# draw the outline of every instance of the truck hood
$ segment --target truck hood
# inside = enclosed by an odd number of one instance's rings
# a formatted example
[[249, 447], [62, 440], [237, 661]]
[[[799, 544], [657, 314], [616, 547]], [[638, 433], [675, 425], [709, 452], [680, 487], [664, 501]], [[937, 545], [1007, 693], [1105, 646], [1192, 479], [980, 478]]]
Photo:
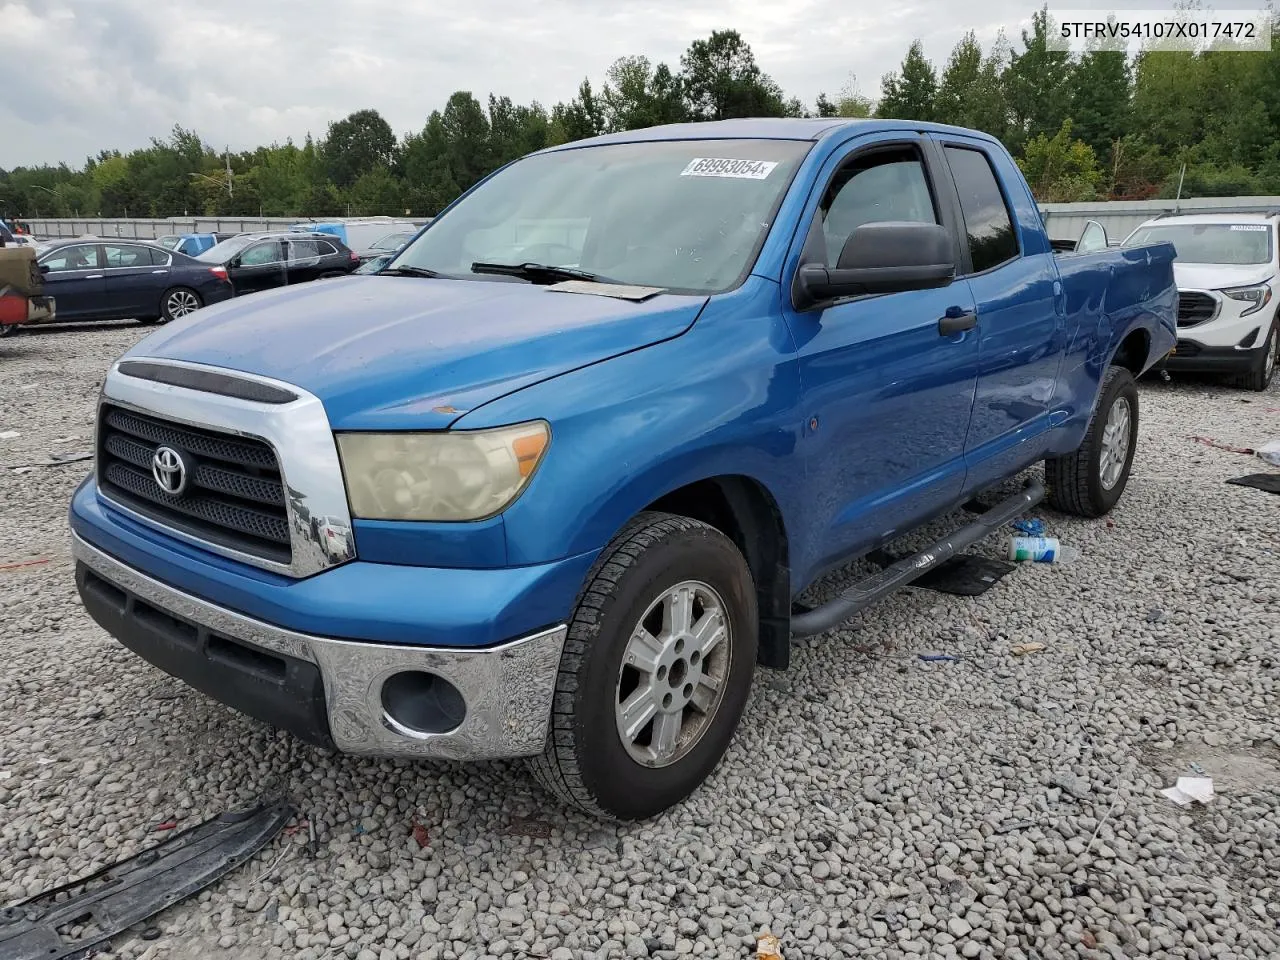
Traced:
[[1176, 286], [1182, 290], [1214, 290], [1254, 284], [1270, 280], [1276, 274], [1274, 269], [1270, 264], [1238, 265], [1191, 264], [1175, 261], [1173, 266]]
[[203, 309], [150, 335], [125, 355], [183, 360], [261, 375], [296, 385], [321, 398], [334, 429], [442, 429], [469, 411], [493, 399], [562, 373], [683, 334], [692, 324], [708, 298], [662, 294], [642, 303], [601, 296], [566, 293], [522, 282], [408, 278], [370, 275], [324, 280], [247, 296]]

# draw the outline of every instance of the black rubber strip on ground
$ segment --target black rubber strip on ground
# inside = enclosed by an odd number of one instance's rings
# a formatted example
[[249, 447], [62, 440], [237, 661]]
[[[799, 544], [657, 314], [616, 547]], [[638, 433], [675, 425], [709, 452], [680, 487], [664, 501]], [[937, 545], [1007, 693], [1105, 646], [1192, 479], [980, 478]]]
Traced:
[[1226, 480], [1227, 483], [1256, 489], [1275, 494], [1280, 494], [1280, 474], [1253, 474]]
[[[291, 804], [276, 800], [242, 811], [227, 813], [173, 836], [135, 856], [106, 867], [86, 877], [45, 892], [16, 905], [0, 909], [0, 960], [81, 960], [124, 931], [197, 892], [244, 863], [279, 834], [295, 814]], [[76, 926], [84, 931], [74, 939], [63, 935]]]

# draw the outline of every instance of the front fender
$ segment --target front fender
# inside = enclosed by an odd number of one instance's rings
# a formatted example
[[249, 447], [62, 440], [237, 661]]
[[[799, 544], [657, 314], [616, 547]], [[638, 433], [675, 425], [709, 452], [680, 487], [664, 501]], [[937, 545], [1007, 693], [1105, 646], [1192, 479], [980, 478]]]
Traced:
[[658, 498], [684, 485], [714, 476], [737, 475], [755, 479], [772, 494], [786, 520], [801, 508], [804, 478], [796, 447], [800, 440], [799, 379], [791, 336], [780, 316], [777, 283], [753, 276], [738, 290], [713, 299], [690, 330], [680, 337], [556, 377], [494, 401], [460, 418], [458, 428], [478, 428], [542, 417], [551, 423], [552, 441], [545, 458], [524, 493], [504, 514], [509, 565], [532, 564], [601, 548], [632, 517]]

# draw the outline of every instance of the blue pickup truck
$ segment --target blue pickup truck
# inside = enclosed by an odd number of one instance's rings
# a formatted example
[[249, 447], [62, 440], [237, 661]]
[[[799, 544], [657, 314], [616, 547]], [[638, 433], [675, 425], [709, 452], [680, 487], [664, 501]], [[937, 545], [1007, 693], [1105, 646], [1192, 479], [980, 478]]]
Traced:
[[[94, 467], [69, 508], [78, 590], [90, 615], [136, 654], [236, 709], [342, 753], [460, 760], [526, 756], [536, 777], [562, 800], [606, 819], [645, 819], [681, 801], [718, 765], [735, 732], [757, 667], [786, 668], [793, 636], [823, 633], [1039, 502], [1092, 518], [1114, 507], [1128, 481], [1140, 421], [1135, 381], [1175, 345], [1174, 247], [1166, 244], [1055, 255], [1026, 182], [997, 140], [971, 130], [888, 120], [764, 119], [657, 127], [550, 148], [506, 166], [464, 194], [377, 274], [269, 291], [210, 307], [152, 334], [110, 367], [100, 394]], [[793, 603], [820, 576], [1000, 487], [1005, 491], [942, 542], [859, 580], [813, 610]], [[1043, 460], [1045, 469], [1013, 494], [1004, 482]]]

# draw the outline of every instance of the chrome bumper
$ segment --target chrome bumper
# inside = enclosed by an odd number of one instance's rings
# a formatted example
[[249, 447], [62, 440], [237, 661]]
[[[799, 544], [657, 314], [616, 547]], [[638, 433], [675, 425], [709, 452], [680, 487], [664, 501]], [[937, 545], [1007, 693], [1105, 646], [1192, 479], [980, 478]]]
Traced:
[[[204, 627], [217, 634], [264, 650], [316, 664], [322, 676], [331, 737], [340, 752], [372, 756], [477, 760], [537, 755], [544, 749], [557, 671], [567, 629], [564, 625], [487, 649], [433, 648], [364, 643], [298, 633], [245, 616], [173, 588], [109, 556], [73, 533], [72, 555], [104, 580], [178, 619]], [[391, 718], [383, 707], [383, 684], [392, 676], [405, 671], [422, 671], [445, 679], [462, 694], [466, 714], [459, 725], [445, 733], [413, 732]]]

